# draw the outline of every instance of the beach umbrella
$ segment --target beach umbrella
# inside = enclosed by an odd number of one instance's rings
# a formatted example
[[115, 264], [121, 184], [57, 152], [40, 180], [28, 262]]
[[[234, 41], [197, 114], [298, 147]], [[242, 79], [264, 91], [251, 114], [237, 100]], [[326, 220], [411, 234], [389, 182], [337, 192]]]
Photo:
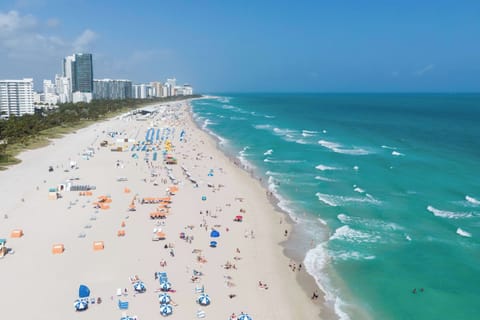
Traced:
[[210, 234], [210, 237], [215, 238], [219, 237], [220, 235], [220, 233], [216, 230], [212, 230]]
[[160, 303], [163, 304], [169, 304], [171, 300], [170, 294], [169, 296], [167, 293], [162, 293], [160, 294], [159, 294], [158, 298]]
[[121, 320], [134, 320], [134, 318], [129, 316], [124, 316], [119, 319]]
[[78, 299], [74, 301], [74, 306], [77, 312], [78, 311], [83, 311], [87, 309], [88, 309], [88, 301], [85, 299]]
[[90, 295], [90, 290], [87, 286], [82, 284], [82, 285], [79, 286], [79, 297], [82, 298], [89, 297]]
[[210, 247], [214, 248], [217, 247], [217, 242], [215, 241], [211, 241], [210, 243]]
[[167, 304], [162, 304], [160, 307], [160, 314], [163, 316], [167, 316], [172, 314], [173, 312], [173, 307], [171, 305]]
[[142, 281], [138, 281], [136, 282], [135, 282], [133, 286], [135, 291], [141, 293], [146, 291], [146, 287], [144, 283]]
[[160, 283], [160, 289], [163, 291], [169, 291], [171, 288], [171, 283], [167, 281]]
[[235, 221], [241, 222], [243, 220], [243, 216], [241, 215], [237, 215], [234, 220]]
[[197, 302], [201, 305], [206, 306], [210, 304], [211, 302], [211, 300], [208, 294], [203, 293], [197, 298]]
[[243, 314], [239, 315], [237, 319], [240, 320], [253, 320], [253, 319], [250, 315], [246, 314]]

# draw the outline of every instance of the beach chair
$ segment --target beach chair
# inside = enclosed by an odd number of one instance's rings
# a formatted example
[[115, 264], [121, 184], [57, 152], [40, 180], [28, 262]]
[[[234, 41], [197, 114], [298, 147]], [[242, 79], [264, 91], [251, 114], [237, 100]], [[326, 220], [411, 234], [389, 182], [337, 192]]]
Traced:
[[198, 310], [196, 314], [197, 318], [205, 318], [206, 314], [205, 311], [201, 310]]
[[129, 306], [129, 305], [128, 301], [124, 301], [118, 300], [118, 306], [120, 310], [127, 310]]
[[199, 286], [198, 284], [195, 288], [195, 293], [204, 293], [205, 289], [204, 291], [204, 285]]

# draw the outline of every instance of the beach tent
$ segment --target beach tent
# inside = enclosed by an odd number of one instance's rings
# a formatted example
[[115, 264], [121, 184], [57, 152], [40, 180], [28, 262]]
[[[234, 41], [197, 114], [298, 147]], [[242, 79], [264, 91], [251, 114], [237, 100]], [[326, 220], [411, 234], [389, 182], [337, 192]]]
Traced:
[[197, 299], [197, 303], [199, 303], [201, 305], [206, 306], [210, 304], [211, 302], [211, 300], [208, 294], [202, 293]]
[[19, 238], [23, 236], [24, 235], [23, 230], [19, 229], [16, 229], [12, 231], [10, 237], [13, 238]]
[[169, 296], [167, 293], [160, 293], [158, 297], [160, 304], [169, 304], [171, 300], [170, 294]]
[[173, 307], [171, 305], [167, 304], [162, 304], [160, 307], [160, 314], [163, 316], [167, 316], [172, 314], [173, 312]]
[[90, 290], [87, 286], [82, 284], [82, 285], [79, 286], [79, 292], [78, 294], [80, 298], [86, 298], [90, 296]]
[[52, 253], [55, 254], [59, 254], [63, 253], [65, 249], [64, 250], [64, 245], [62, 244], [54, 244], [52, 248]]
[[94, 241], [93, 244], [93, 250], [96, 251], [104, 250], [104, 242], [102, 241]]
[[216, 230], [212, 230], [210, 234], [210, 237], [215, 238], [219, 237], [220, 235], [220, 233]]
[[246, 314], [243, 314], [239, 315], [237, 319], [240, 320], [253, 320], [253, 319], [250, 315]]
[[239, 215], [237, 215], [234, 219], [234, 221], [238, 222], [242, 222], [243, 220], [243, 216]]
[[206, 201], [207, 197], [206, 199], [206, 196], [202, 196], [201, 200], [202, 198], [202, 201]]

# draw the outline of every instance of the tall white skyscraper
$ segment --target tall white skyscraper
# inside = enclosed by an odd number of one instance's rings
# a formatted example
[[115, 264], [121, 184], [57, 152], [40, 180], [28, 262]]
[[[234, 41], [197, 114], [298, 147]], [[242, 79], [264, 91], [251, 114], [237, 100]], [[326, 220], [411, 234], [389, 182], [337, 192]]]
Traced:
[[59, 102], [62, 103], [70, 102], [71, 101], [70, 97], [71, 93], [70, 81], [67, 77], [63, 77], [59, 75], [55, 75], [55, 82], [56, 92], [59, 97]]
[[17, 116], [21, 116], [25, 114], [34, 114], [33, 99], [33, 79], [27, 78], [22, 80], [0, 80], [0, 117], [9, 117], [13, 115]]
[[93, 97], [93, 65], [92, 54], [86, 53], [79, 53], [65, 57], [63, 61], [63, 76], [69, 80], [69, 85], [70, 89], [68, 101], [77, 102], [90, 102]]

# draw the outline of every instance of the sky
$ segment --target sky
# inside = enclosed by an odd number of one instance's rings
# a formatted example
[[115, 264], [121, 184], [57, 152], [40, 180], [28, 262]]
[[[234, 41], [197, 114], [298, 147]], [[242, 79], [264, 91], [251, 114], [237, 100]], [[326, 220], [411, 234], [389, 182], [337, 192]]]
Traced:
[[480, 92], [480, 0], [404, 0], [400, 1], [378, 0], [338, 0], [296, 1], [244, 0], [240, 1], [178, 0], [174, 1], [154, 0], [131, 1], [127, 0], [0, 0], [0, 79], [34, 78], [36, 88], [40, 88], [43, 79], [54, 79], [55, 74], [60, 74], [63, 57], [78, 52], [93, 53], [94, 78], [130, 79], [135, 83], [163, 81], [168, 77], [175, 77], [180, 84], [190, 83], [198, 93], [249, 92]]

